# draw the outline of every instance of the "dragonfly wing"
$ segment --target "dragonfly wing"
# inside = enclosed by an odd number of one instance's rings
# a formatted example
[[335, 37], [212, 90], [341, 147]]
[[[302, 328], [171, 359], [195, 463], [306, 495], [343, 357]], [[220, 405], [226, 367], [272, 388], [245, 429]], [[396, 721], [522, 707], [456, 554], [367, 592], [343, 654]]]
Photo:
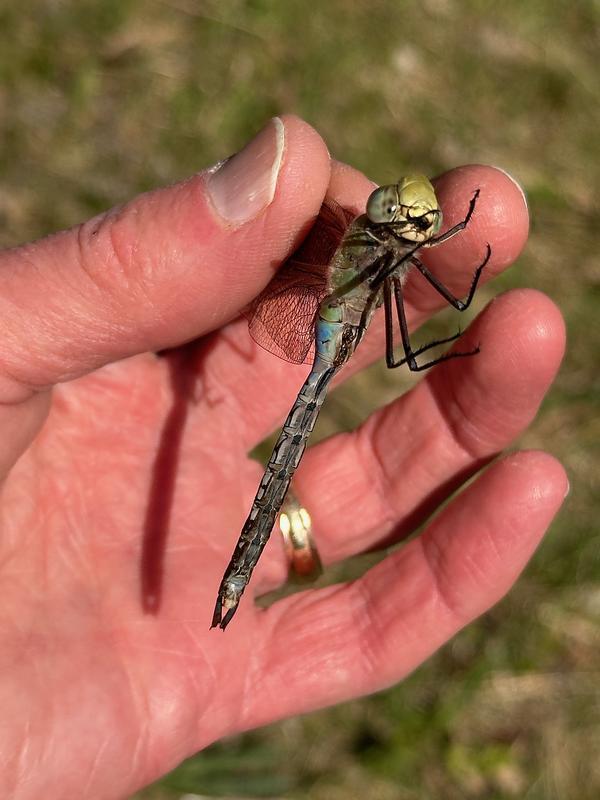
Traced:
[[326, 292], [326, 283], [322, 275], [310, 277], [299, 272], [299, 262], [294, 263], [294, 276], [282, 274], [293, 265], [289, 261], [263, 292], [250, 305], [244, 313], [248, 320], [250, 333], [253, 339], [265, 349], [283, 359], [296, 363], [302, 363], [306, 361], [314, 341], [314, 324], [319, 305]]
[[323, 203], [316, 219], [308, 234], [292, 258], [296, 258], [305, 264], [324, 265], [329, 264], [350, 222], [356, 217], [354, 213], [345, 209], [332, 199], [326, 199]]
[[319, 305], [327, 293], [328, 267], [348, 225], [355, 215], [329, 199], [324, 202], [312, 228], [296, 252], [277, 273], [267, 287], [243, 312], [249, 323], [249, 330], [254, 340], [263, 348], [283, 359], [296, 363], [311, 361], [311, 352], [314, 348], [314, 324]]

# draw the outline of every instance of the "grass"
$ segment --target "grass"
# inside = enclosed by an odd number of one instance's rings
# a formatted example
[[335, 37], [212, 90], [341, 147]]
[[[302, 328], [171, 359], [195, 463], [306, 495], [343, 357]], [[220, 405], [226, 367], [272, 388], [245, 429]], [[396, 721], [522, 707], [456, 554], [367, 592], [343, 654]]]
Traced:
[[[431, 175], [468, 161], [498, 164], [516, 176], [527, 189], [533, 223], [530, 244], [516, 267], [486, 292], [524, 285], [538, 287], [559, 302], [568, 323], [569, 350], [557, 382], [520, 446], [547, 448], [566, 464], [573, 487], [567, 506], [521, 580], [506, 600], [462, 633], [404, 683], [380, 695], [279, 724], [213, 746], [137, 797], [171, 800], [185, 793], [322, 799], [505, 798], [592, 800], [600, 795], [597, 744], [600, 740], [600, 540], [599, 445], [600, 244], [597, 137], [600, 126], [597, 55], [600, 8], [593, 0], [546, 2], [426, 0], [401, 3], [379, 0], [312, 4], [307, 14], [305, 2], [142, 0], [29, 1], [0, 8], [0, 245], [7, 246], [73, 224], [150, 187], [179, 179], [236, 150], [274, 113], [293, 110], [322, 132], [334, 154], [384, 183], [415, 167]], [[352, 426], [382, 401], [399, 393], [398, 379], [378, 365], [336, 394], [320, 427], [321, 435]]]

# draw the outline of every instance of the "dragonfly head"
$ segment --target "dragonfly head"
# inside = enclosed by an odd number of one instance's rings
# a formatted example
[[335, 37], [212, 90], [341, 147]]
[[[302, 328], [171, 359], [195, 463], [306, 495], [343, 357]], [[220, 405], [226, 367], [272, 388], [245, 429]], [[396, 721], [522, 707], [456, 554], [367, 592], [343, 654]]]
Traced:
[[403, 239], [417, 243], [424, 243], [438, 232], [442, 223], [442, 214], [432, 184], [424, 175], [413, 174], [401, 178], [397, 184], [381, 186], [371, 194], [367, 202], [366, 213], [371, 223], [392, 225]]

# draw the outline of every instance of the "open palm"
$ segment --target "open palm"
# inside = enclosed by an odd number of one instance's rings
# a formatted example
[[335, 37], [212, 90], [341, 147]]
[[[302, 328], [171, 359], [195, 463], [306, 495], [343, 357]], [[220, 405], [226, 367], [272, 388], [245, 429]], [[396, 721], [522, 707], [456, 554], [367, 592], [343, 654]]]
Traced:
[[[282, 420], [307, 370], [283, 363], [256, 347], [236, 314], [263, 286], [305, 233], [327, 190], [346, 206], [359, 208], [372, 186], [361, 175], [330, 161], [318, 134], [296, 118], [284, 119], [284, 142], [271, 191], [264, 190], [246, 217], [208, 171], [180, 185], [146, 195], [77, 229], [0, 255], [0, 302], [4, 331], [0, 352], [0, 423], [5, 444], [0, 465], [6, 475], [0, 509], [2, 767], [1, 794], [7, 797], [123, 797], [159, 776], [192, 753], [223, 735], [385, 687], [399, 679], [509, 589], [565, 496], [565, 473], [550, 456], [537, 452], [515, 453], [495, 462], [435, 517], [423, 534], [351, 584], [306, 591], [259, 611], [251, 598], [283, 583], [287, 567], [280, 542], [269, 545], [228, 631], [208, 631], [217, 588], [262, 472], [246, 453]], [[536, 292], [514, 291], [489, 304], [464, 337], [481, 345], [481, 355], [436, 367], [413, 391], [377, 412], [353, 433], [336, 436], [307, 451], [296, 481], [297, 492], [311, 512], [316, 543], [325, 564], [398, 541], [435, 510], [437, 505], [506, 446], [530, 421], [561, 360], [564, 333], [560, 316], [549, 300]], [[474, 188], [481, 188], [480, 206], [467, 232], [431, 254], [429, 266], [460, 292], [489, 240], [493, 249], [488, 278], [515, 260], [527, 236], [527, 211], [518, 190], [502, 172], [471, 166], [450, 172], [437, 183], [443, 211], [459, 218]], [[247, 172], [257, 181], [277, 137], [270, 126], [226, 167], [225, 178], [243, 195]], [[406, 290], [413, 326], [433, 312], [440, 298], [416, 280]], [[342, 380], [381, 354], [381, 341], [375, 329], [355, 355]]]

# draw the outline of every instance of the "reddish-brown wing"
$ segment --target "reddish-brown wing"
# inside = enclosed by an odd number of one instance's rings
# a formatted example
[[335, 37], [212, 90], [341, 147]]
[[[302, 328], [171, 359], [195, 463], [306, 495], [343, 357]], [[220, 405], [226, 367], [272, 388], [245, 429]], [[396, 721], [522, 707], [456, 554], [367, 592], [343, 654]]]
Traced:
[[296, 363], [311, 361], [314, 342], [314, 324], [319, 305], [328, 292], [328, 266], [348, 226], [356, 215], [340, 206], [334, 200], [326, 199], [323, 204], [313, 226], [304, 241], [293, 256], [282, 266], [266, 288], [243, 312], [249, 322], [249, 330], [254, 340], [265, 349], [283, 359]]

